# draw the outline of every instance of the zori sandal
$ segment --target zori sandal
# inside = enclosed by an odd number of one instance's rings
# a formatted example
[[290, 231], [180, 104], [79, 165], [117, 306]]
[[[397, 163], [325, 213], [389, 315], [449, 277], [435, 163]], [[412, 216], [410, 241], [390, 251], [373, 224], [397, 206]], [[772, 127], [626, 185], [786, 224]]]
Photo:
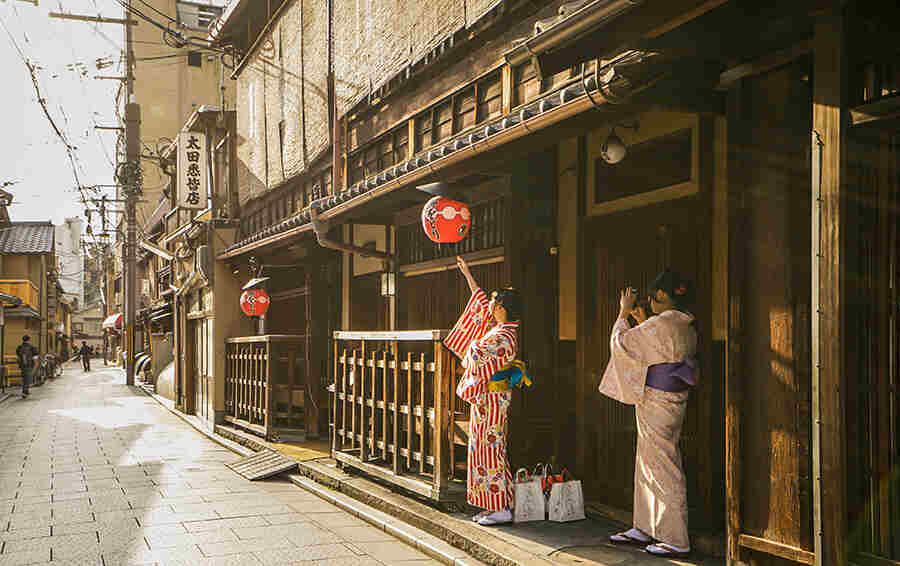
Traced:
[[609, 537], [609, 541], [613, 544], [622, 545], [645, 546], [653, 542], [653, 539], [636, 529], [632, 528], [630, 530], [618, 533]]
[[666, 558], [687, 558], [690, 553], [690, 547], [685, 548], [681, 548], [665, 543], [657, 543], [646, 546], [645, 551], [654, 556]]

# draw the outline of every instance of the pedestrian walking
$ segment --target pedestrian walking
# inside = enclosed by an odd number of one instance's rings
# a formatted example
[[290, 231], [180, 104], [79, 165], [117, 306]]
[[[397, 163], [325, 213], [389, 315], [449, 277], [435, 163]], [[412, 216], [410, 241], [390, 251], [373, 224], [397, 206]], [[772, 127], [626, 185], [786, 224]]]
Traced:
[[79, 350], [84, 371], [89, 373], [90, 369], [91, 348], [87, 345], [86, 341], [83, 341], [82, 346]]
[[37, 358], [39, 354], [38, 350], [30, 341], [30, 336], [24, 335], [22, 339], [22, 343], [17, 347], [16, 352], [18, 364], [22, 374], [22, 397], [25, 398], [30, 394], [29, 390], [32, 382]]

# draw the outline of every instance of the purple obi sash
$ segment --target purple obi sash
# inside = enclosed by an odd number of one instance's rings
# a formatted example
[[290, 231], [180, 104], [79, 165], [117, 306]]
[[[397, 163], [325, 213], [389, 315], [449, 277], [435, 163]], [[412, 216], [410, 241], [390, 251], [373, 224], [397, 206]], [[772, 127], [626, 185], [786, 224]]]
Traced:
[[680, 362], [656, 364], [649, 367], [647, 371], [646, 382], [646, 386], [656, 389], [668, 392], [679, 392], [684, 391], [696, 385], [697, 381], [697, 360], [693, 357], [689, 357]]

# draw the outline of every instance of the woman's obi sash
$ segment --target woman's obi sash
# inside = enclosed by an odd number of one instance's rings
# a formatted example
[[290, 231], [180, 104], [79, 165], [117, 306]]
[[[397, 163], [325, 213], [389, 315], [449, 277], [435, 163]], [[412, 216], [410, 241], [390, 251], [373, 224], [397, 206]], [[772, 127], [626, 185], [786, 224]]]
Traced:
[[697, 384], [698, 363], [694, 357], [689, 357], [680, 362], [656, 364], [648, 367], [645, 386], [667, 392], [681, 392], [689, 389]]
[[524, 362], [520, 360], [514, 360], [502, 369], [491, 376], [488, 388], [490, 392], [505, 392], [515, 387], [530, 387], [532, 383], [527, 374], [526, 366]]

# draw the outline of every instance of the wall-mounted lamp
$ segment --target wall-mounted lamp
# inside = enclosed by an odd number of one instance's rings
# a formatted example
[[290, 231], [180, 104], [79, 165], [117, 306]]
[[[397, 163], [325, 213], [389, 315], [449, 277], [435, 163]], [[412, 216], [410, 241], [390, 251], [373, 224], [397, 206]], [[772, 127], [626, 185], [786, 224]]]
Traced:
[[381, 273], [381, 295], [385, 297], [395, 296], [395, 273], [393, 272]]
[[619, 124], [613, 127], [609, 135], [603, 143], [600, 152], [602, 158], [606, 163], [615, 164], [623, 160], [627, 153], [626, 145], [616, 133], [616, 127], [631, 129], [636, 132], [639, 127], [639, 123], [635, 122], [632, 124]]

